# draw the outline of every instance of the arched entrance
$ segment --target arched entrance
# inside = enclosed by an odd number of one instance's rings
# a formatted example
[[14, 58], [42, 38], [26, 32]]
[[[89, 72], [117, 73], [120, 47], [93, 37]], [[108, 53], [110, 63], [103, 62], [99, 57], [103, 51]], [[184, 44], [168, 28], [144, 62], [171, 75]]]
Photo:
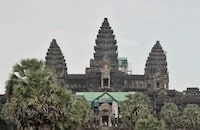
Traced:
[[111, 127], [112, 125], [111, 121], [112, 117], [112, 106], [107, 103], [103, 103], [99, 108], [99, 114], [100, 122], [100, 126], [105, 127]]

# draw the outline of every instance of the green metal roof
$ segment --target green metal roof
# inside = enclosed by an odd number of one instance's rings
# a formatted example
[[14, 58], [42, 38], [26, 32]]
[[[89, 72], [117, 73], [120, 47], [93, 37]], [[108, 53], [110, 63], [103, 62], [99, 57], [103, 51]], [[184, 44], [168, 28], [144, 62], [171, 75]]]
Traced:
[[118, 66], [121, 67], [127, 67], [128, 65], [128, 61], [126, 57], [119, 57], [118, 60]]
[[130, 94], [134, 94], [134, 92], [76, 92], [76, 95], [79, 96], [84, 96], [88, 102], [91, 102], [100, 97], [106, 94], [107, 94], [113, 98], [115, 100], [119, 102], [125, 101], [127, 99], [126, 96], [126, 95]]
[[76, 92], [76, 95], [79, 96], [84, 96], [87, 101], [91, 102], [96, 99], [96, 97], [100, 96], [102, 93], [103, 92]]

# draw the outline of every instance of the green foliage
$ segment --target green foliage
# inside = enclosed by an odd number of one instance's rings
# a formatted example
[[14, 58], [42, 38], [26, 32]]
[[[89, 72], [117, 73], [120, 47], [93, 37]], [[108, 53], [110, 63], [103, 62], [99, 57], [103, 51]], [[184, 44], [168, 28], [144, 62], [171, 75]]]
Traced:
[[[29, 80], [34, 81], [30, 79], [28, 79], [30, 75], [31, 72], [43, 70], [45, 69], [44, 63], [41, 61], [36, 60], [38, 59], [27, 59], [25, 60], [21, 60], [21, 62], [20, 63], [15, 65], [13, 68], [13, 70], [8, 81], [7, 80], [6, 90], [6, 94], [8, 97], [9, 98], [13, 93], [13, 89], [14, 87], [27, 86], [29, 82], [27, 81]], [[33, 77], [32, 75], [30, 78]], [[53, 80], [49, 80], [52, 81], [53, 83]], [[36, 76], [35, 78], [37, 78]]]
[[170, 128], [171, 129], [176, 128], [174, 127], [178, 127], [179, 123], [176, 123], [180, 121], [179, 118], [180, 120], [179, 116], [180, 118], [180, 112], [176, 104], [175, 104], [171, 102], [167, 102], [167, 104], [166, 102], [162, 108], [161, 107], [161, 111], [160, 113], [161, 117]]
[[7, 83], [6, 90], [6, 94], [8, 98], [6, 103], [3, 108], [2, 112], [4, 119], [15, 124], [19, 127], [26, 128], [34, 127], [36, 128], [43, 125], [48, 125], [55, 128], [62, 130], [66, 129], [75, 130], [82, 126], [83, 122], [88, 120], [87, 118], [89, 114], [89, 106], [84, 99], [81, 99], [74, 96], [70, 92], [63, 88], [57, 86], [57, 82], [53, 73], [45, 67], [44, 63], [35, 59], [26, 59], [28, 60], [23, 60], [18, 64], [13, 67], [13, 71]]
[[169, 129], [178, 129], [176, 128], [182, 129], [186, 129], [199, 130], [200, 128], [200, 107], [198, 105], [192, 104], [188, 104], [184, 109], [182, 113], [179, 110], [177, 106], [173, 103], [165, 103], [165, 104], [162, 108], [160, 114], [162, 118], [165, 122], [167, 125]]
[[184, 110], [183, 112], [183, 116], [182, 120], [183, 118], [183, 124], [184, 122], [183, 126], [186, 128], [192, 129], [195, 130], [199, 130], [200, 128], [200, 107], [198, 105], [194, 104], [188, 104]]
[[135, 130], [164, 130], [164, 125], [163, 121], [160, 121], [155, 118], [156, 117], [150, 116], [147, 118], [142, 118], [138, 119], [136, 123]]
[[127, 95], [127, 99], [123, 104], [121, 109], [122, 119], [123, 126], [128, 129], [134, 129], [136, 123], [138, 119], [142, 118], [146, 118], [150, 115], [151, 111], [150, 101], [147, 96], [141, 93], [137, 93], [133, 94]]

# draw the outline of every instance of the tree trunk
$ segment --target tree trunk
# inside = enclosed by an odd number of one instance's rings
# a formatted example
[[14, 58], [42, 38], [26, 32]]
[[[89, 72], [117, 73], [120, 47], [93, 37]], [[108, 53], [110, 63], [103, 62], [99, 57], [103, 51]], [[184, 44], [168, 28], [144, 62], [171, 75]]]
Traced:
[[33, 130], [33, 127], [21, 127], [20, 130]]
[[51, 127], [51, 125], [45, 124], [39, 126], [39, 130], [52, 130]]

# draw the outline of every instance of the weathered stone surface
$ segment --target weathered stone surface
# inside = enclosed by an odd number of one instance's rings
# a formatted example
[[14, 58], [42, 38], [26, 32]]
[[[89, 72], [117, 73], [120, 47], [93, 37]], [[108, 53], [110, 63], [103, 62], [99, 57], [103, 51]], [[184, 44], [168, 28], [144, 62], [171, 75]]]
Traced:
[[48, 50], [46, 57], [45, 56], [46, 62], [46, 66], [53, 70], [55, 73], [61, 86], [64, 86], [67, 73], [67, 69], [64, 57], [60, 48], [57, 43], [55, 39], [53, 39]]
[[100, 72], [101, 69], [106, 65], [110, 68], [110, 72], [112, 70], [117, 71], [118, 67], [118, 62], [117, 58], [118, 56], [117, 51], [117, 47], [116, 43], [115, 36], [113, 33], [113, 31], [110, 26], [107, 18], [105, 18], [97, 36], [96, 42], [96, 46], [94, 48], [95, 52], [94, 54], [94, 58], [90, 63], [90, 69], [94, 72]]
[[145, 71], [146, 83], [148, 87], [155, 88], [164, 88], [168, 89], [169, 78], [168, 73], [166, 57], [165, 51], [163, 50], [161, 45], [160, 44], [158, 40], [155, 45], [153, 47], [150, 53], [149, 52], [149, 57], [147, 59], [145, 67]]

